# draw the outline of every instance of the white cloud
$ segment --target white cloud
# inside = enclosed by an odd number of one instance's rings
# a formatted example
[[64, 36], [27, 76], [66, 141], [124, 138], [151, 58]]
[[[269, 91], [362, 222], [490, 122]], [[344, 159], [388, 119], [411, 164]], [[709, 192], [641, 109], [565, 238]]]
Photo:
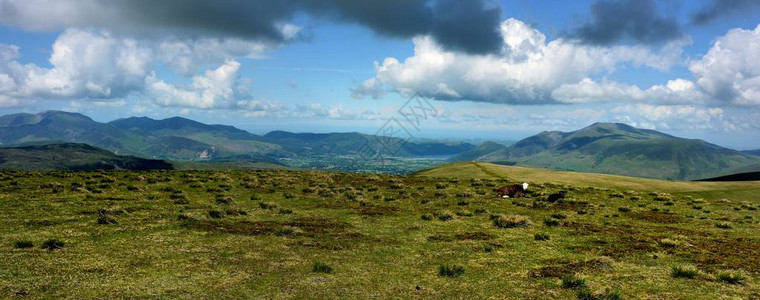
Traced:
[[430, 37], [418, 37], [413, 40], [415, 45], [414, 56], [407, 58], [402, 62], [395, 58], [388, 57], [380, 64], [376, 64], [376, 76], [355, 90], [366, 90], [366, 86], [375, 86], [383, 84], [402, 94], [420, 93], [441, 100], [467, 100], [498, 103], [529, 104], [556, 103], [551, 93], [561, 86], [580, 82], [591, 75], [613, 72], [619, 65], [628, 63], [638, 67], [645, 66], [665, 71], [680, 61], [682, 48], [692, 41], [684, 39], [669, 43], [655, 53], [645, 46], [626, 46], [602, 47], [583, 45], [561, 39], [548, 42], [542, 33], [519, 20], [511, 19], [502, 22], [501, 31], [504, 42], [501, 55], [478, 56], [446, 51]]
[[692, 81], [686, 80], [680, 78], [668, 81], [666, 85], [655, 85], [645, 90], [633, 85], [629, 85], [606, 81], [597, 82], [587, 78], [585, 78], [578, 83], [574, 84], [565, 84], [556, 89], [552, 93], [552, 97], [560, 102], [572, 104], [577, 103], [604, 102], [641, 102], [665, 104], [701, 104], [707, 102], [706, 95], [697, 89]]
[[669, 80], [666, 85], [655, 85], [645, 90], [635, 86], [606, 81], [596, 82], [586, 78], [577, 83], [563, 85], [552, 92], [552, 97], [562, 102], [571, 103], [621, 101], [644, 102], [675, 105], [682, 104], [725, 105], [755, 106], [760, 104], [760, 44], [760, 24], [754, 30], [732, 29], [725, 35], [719, 38], [703, 58], [689, 62], [689, 69], [696, 80], [680, 79]]
[[736, 126], [726, 118], [726, 114], [724, 109], [716, 107], [702, 107], [690, 105], [663, 105], [641, 104], [630, 104], [616, 107], [608, 111], [608, 118], [614, 121], [627, 123], [633, 126], [651, 128], [649, 129], [684, 131], [692, 130], [707, 131], [729, 131], [734, 130]]
[[174, 37], [169, 37], [157, 42], [155, 46], [158, 59], [162, 61], [168, 66], [183, 75], [191, 75], [196, 73], [201, 67], [209, 65], [215, 65], [226, 60], [241, 58], [260, 58], [264, 57], [263, 52], [272, 48], [266, 44], [254, 41], [249, 41], [240, 39], [228, 38], [221, 39], [217, 38], [181, 39]]
[[236, 102], [236, 92], [234, 88], [238, 78], [239, 63], [235, 61], [227, 61], [216, 69], [206, 71], [204, 75], [193, 76], [191, 86], [184, 87], [179, 85], [170, 84], [158, 79], [154, 73], [150, 74], [145, 80], [147, 94], [159, 105], [165, 106], [191, 107], [204, 109], [221, 108], [231, 108]]
[[712, 48], [699, 60], [692, 61], [689, 65], [689, 69], [695, 77], [697, 86], [715, 99], [726, 103], [742, 105], [760, 105], [760, 24], [754, 30], [732, 29], [725, 35], [718, 38]]
[[101, 31], [66, 30], [61, 34], [53, 45], [52, 53], [49, 59], [52, 68], [46, 68], [31, 64], [21, 64], [14, 60], [7, 61], [0, 71], [5, 71], [7, 76], [12, 77], [16, 87], [14, 91], [5, 91], [6, 96], [28, 98], [80, 99], [84, 98], [103, 99], [124, 97], [130, 92], [140, 88], [152, 62], [152, 50], [137, 44], [136, 40], [125, 38], [115, 38], [110, 33]]
[[381, 81], [375, 78], [370, 78], [357, 87], [351, 89], [351, 94], [353, 98], [358, 99], [364, 98], [368, 96], [374, 99], [378, 99], [384, 97], [384, 87]]
[[[20, 57], [19, 46], [0, 44], [0, 93], [8, 104], [11, 98], [14, 103], [28, 102], [32, 99], [50, 99], [98, 101], [123, 99], [133, 93], [142, 94], [163, 89], [170, 93], [171, 87], [163, 86], [153, 71], [158, 65], [163, 64], [186, 76], [190, 77], [206, 67], [222, 64], [227, 67], [219, 70], [220, 74], [208, 74], [204, 76], [193, 76], [195, 89], [205, 89], [207, 96], [199, 95], [196, 101], [189, 101], [190, 95], [177, 88], [173, 89], [181, 99], [161, 100], [161, 105], [196, 105], [200, 107], [211, 107], [208, 102], [244, 100], [250, 99], [250, 82], [243, 78], [237, 80], [237, 66], [233, 67], [236, 78], [233, 95], [240, 98], [233, 99], [216, 88], [231, 78], [220, 78], [232, 68], [226, 63], [237, 58], [252, 58], [261, 57], [268, 47], [261, 43], [232, 38], [210, 38], [182, 39], [175, 37], [144, 37], [140, 39], [116, 35], [107, 30], [67, 29], [54, 42], [49, 60], [51, 67], [44, 67], [34, 64], [22, 64], [16, 60]], [[151, 91], [146, 91], [146, 82], [152, 83]]]

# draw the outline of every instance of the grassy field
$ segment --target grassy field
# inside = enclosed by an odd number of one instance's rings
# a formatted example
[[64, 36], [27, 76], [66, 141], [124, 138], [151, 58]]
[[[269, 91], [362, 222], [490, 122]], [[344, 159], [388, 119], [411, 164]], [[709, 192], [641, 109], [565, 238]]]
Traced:
[[[0, 172], [0, 298], [42, 298], [486, 298], [556, 298], [615, 299], [620, 298], [737, 299], [760, 298], [760, 219], [758, 194], [760, 183], [672, 182], [604, 175], [548, 171], [473, 162], [443, 166], [411, 176], [275, 170], [103, 172]], [[531, 193], [526, 198], [498, 199], [491, 193], [494, 186], [529, 181]], [[549, 195], [566, 190], [566, 198], [553, 201]]]

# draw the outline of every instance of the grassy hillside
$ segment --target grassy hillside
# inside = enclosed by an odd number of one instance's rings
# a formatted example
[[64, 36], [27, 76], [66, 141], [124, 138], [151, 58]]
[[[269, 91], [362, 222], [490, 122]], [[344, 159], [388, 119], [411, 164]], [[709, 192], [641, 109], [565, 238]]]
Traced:
[[145, 159], [129, 156], [119, 156], [108, 151], [90, 146], [86, 144], [57, 144], [17, 147], [0, 147], [0, 169], [11, 170], [92, 170], [100, 169], [105, 170], [121, 169], [134, 170], [167, 169], [173, 169], [172, 163], [160, 160]]
[[[65, 298], [510, 298], [570, 299], [592, 293], [609, 297], [675, 299], [751, 298], [760, 293], [760, 223], [758, 183], [673, 182], [616, 176], [550, 171], [476, 163], [460, 163], [432, 169], [415, 176], [265, 170], [247, 171], [54, 172], [0, 172], [0, 252], [0, 297]], [[513, 181], [531, 182], [528, 198], [498, 199], [489, 191], [495, 187]], [[566, 198], [552, 203], [547, 195], [566, 190]]]
[[699, 179], [721, 175], [732, 170], [760, 162], [760, 158], [698, 140], [682, 139], [655, 131], [636, 128], [622, 124], [598, 123], [577, 131], [569, 132], [544, 132], [520, 141], [509, 147], [498, 148], [491, 152], [484, 151], [478, 152], [474, 151], [466, 152], [451, 159], [451, 161], [474, 161], [507, 162], [514, 164], [563, 170], [614, 174], [663, 179]]

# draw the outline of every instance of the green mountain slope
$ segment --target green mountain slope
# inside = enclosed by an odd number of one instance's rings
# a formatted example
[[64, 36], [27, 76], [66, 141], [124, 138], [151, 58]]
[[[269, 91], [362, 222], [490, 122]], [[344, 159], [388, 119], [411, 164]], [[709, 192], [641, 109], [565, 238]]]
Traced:
[[451, 161], [461, 161], [468, 160], [498, 162], [508, 161], [523, 165], [562, 170], [615, 174], [664, 179], [698, 179], [721, 175], [727, 171], [760, 162], [758, 158], [741, 152], [721, 147], [704, 141], [679, 138], [655, 131], [635, 128], [624, 124], [598, 123], [574, 132], [544, 132], [518, 142], [511, 146], [488, 153], [464, 153]]
[[99, 169], [108, 170], [121, 169], [136, 170], [169, 169], [173, 168], [171, 163], [161, 160], [144, 159], [131, 156], [120, 156], [105, 150], [85, 144], [66, 143], [68, 144], [56, 144], [18, 147], [6, 147], [0, 148], [0, 169], [33, 170], [92, 170]]
[[189, 159], [225, 157], [255, 153], [259, 155], [276, 154], [282, 150], [281, 146], [270, 143], [264, 142], [262, 137], [231, 126], [219, 125], [209, 125], [179, 117], [174, 117], [161, 120], [157, 120], [145, 117], [132, 117], [113, 121], [108, 124], [133, 134], [145, 137], [149, 145], [145, 148], [140, 149], [140, 153], [145, 153], [157, 157], [167, 157], [177, 159]]
[[209, 159], [254, 154], [262, 156], [273, 154], [281, 150], [280, 146], [260, 141], [263, 138], [231, 126], [209, 125], [178, 117], [161, 120], [156, 120], [144, 117], [122, 119], [107, 123], [101, 123], [81, 114], [58, 111], [47, 111], [36, 115], [28, 114], [14, 114], [0, 117], [0, 145], [25, 145], [59, 143], [84, 143], [117, 153], [162, 159], [186, 160]]
[[26, 114], [14, 114], [0, 117], [0, 145], [17, 145], [56, 142], [84, 143], [116, 152], [122, 154], [137, 154], [136, 149], [144, 143], [139, 136], [132, 135], [116, 127], [94, 121], [88, 117], [81, 114], [57, 111], [47, 111], [36, 115]]
[[356, 153], [367, 142], [372, 149], [382, 149], [384, 143], [395, 152], [396, 156], [445, 156], [458, 154], [475, 148], [472, 144], [459, 142], [421, 141], [407, 141], [393, 137], [387, 141], [381, 141], [374, 136], [354, 132], [348, 133], [295, 133], [283, 131], [274, 131], [264, 135], [267, 141], [281, 145], [288, 151], [299, 155], [306, 156], [322, 154], [330, 154], [343, 155]]

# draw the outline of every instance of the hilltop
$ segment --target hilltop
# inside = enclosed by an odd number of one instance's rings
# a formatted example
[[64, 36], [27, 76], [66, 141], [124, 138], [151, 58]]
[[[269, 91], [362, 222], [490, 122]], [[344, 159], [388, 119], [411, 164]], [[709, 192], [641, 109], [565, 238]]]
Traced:
[[113, 170], [140, 170], [173, 169], [172, 164], [166, 161], [146, 159], [130, 156], [119, 156], [108, 151], [85, 144], [65, 143], [67, 144], [57, 144], [15, 147], [0, 147], [0, 169], [27, 170]]
[[505, 146], [489, 144], [461, 154], [450, 159], [450, 161], [484, 161], [547, 168], [551, 169], [614, 174], [663, 179], [699, 179], [722, 175], [729, 171], [760, 162], [760, 158], [734, 150], [721, 147], [701, 140], [680, 138], [652, 130], [635, 128], [624, 124], [610, 123], [596, 123], [585, 128], [570, 132], [546, 131], [519, 141], [509, 147]]

